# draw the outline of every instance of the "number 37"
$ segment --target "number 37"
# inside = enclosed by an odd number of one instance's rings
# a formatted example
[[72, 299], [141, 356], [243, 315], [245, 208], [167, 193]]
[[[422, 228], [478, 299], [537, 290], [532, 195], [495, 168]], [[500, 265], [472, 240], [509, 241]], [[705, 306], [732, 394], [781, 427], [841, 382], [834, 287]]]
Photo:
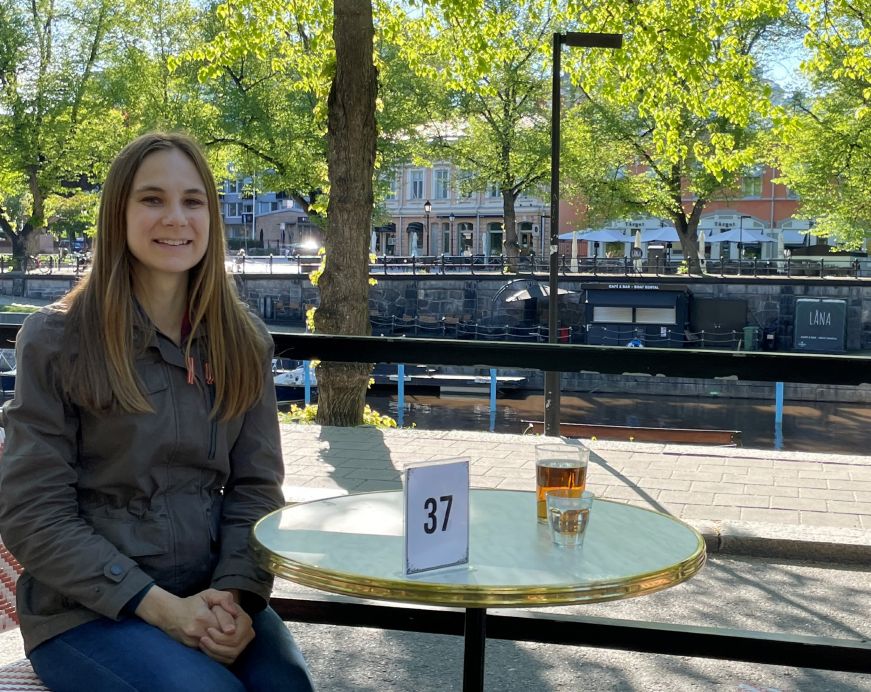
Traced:
[[[424, 505], [424, 509], [427, 513], [427, 521], [424, 525], [424, 529], [425, 533], [430, 534], [434, 533], [438, 528], [438, 513], [439, 505], [435, 498], [431, 497], [425, 500]], [[440, 496], [439, 501], [445, 505], [444, 512], [444, 517], [442, 522], [441, 531], [446, 531], [449, 519], [453, 497], [452, 495]]]

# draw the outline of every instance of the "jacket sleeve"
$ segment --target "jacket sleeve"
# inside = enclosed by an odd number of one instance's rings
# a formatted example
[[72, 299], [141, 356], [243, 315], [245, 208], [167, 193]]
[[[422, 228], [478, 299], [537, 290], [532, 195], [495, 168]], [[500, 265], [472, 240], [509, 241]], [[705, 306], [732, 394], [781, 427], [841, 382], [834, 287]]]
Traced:
[[249, 543], [251, 532], [256, 521], [284, 504], [282, 489], [284, 470], [277, 413], [277, 404], [271, 364], [273, 350], [271, 346], [263, 366], [263, 392], [259, 401], [245, 415], [238, 438], [230, 451], [230, 475], [225, 488], [222, 507], [219, 561], [213, 573], [212, 586], [219, 589], [239, 589], [250, 594], [243, 604], [247, 610], [256, 612], [266, 606], [274, 579], [268, 572], [258, 567]]
[[58, 368], [63, 333], [61, 317], [40, 312], [28, 317], [19, 332], [16, 348], [17, 365], [15, 395], [6, 408], [6, 447], [0, 468], [0, 530], [3, 540], [30, 576], [63, 596], [107, 617], [117, 619], [126, 603], [151, 581], [132, 559], [120, 553], [114, 545], [98, 534], [79, 516], [77, 492], [77, 449], [78, 415], [63, 393]]

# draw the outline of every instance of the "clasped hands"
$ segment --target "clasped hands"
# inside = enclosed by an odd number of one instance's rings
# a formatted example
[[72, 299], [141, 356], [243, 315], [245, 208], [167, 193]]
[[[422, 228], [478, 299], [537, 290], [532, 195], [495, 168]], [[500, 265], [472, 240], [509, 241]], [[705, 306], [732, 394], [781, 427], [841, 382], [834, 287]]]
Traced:
[[214, 660], [226, 665], [233, 663], [254, 637], [251, 617], [236, 603], [236, 596], [233, 592], [208, 589], [186, 598], [178, 597], [155, 585], [148, 592], [136, 610], [136, 615], [145, 621], [161, 629], [178, 641], [190, 647], [199, 649]]

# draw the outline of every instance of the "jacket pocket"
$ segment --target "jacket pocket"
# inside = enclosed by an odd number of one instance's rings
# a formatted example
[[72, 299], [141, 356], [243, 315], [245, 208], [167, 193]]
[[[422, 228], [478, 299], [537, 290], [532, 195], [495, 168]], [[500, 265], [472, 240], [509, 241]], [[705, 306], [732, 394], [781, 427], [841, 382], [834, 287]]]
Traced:
[[169, 551], [168, 523], [159, 517], [138, 519], [129, 518], [129, 514], [125, 518], [106, 516], [91, 516], [86, 518], [93, 528], [95, 532], [109, 541], [123, 554], [132, 558], [163, 555]]
[[137, 374], [146, 394], [153, 394], [164, 390], [169, 387], [168, 377], [165, 366], [162, 362], [147, 362], [137, 361], [135, 364]]

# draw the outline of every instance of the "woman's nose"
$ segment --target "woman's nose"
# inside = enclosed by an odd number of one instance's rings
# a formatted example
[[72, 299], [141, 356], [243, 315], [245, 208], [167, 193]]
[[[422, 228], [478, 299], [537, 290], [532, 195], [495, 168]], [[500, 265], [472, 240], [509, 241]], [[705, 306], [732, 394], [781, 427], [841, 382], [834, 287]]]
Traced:
[[171, 204], [166, 210], [164, 218], [164, 224], [170, 226], [181, 226], [186, 225], [186, 217], [184, 210], [180, 204]]

